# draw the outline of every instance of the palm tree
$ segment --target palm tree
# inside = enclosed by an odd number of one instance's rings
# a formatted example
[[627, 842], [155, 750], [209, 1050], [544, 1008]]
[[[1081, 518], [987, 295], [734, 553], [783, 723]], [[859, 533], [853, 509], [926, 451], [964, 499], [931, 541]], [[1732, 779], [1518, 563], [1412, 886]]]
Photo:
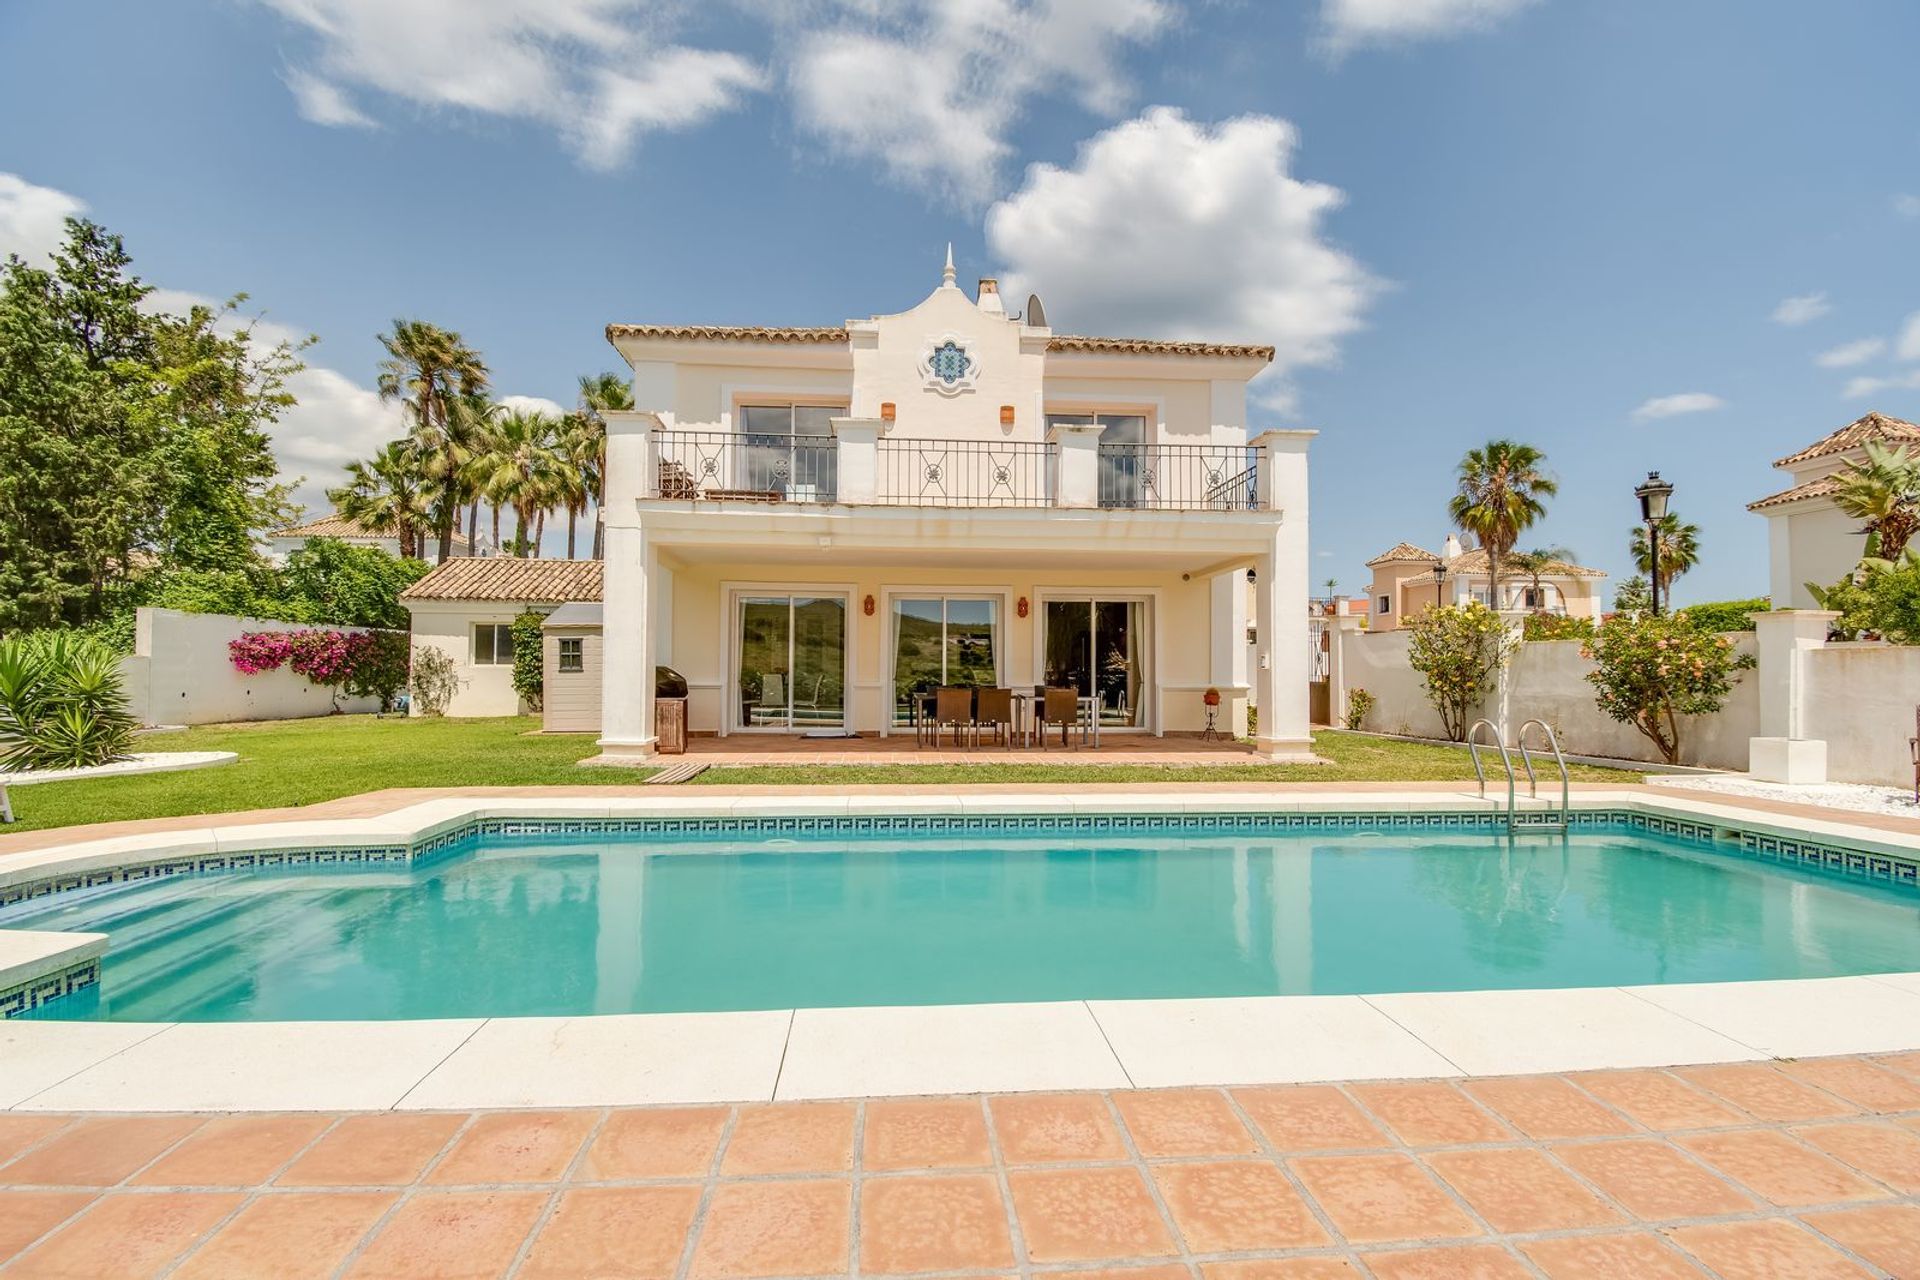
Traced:
[[[448, 402], [450, 428], [447, 437], [454, 454], [451, 464], [457, 472], [458, 502], [467, 507], [467, 540], [470, 552], [477, 547], [478, 518], [483, 496], [480, 483], [482, 460], [495, 450], [497, 424], [503, 408], [482, 394], [456, 396]], [[496, 504], [493, 512], [494, 544], [498, 546], [499, 511]]]
[[340, 515], [373, 532], [396, 536], [402, 557], [418, 558], [430, 523], [430, 507], [419, 459], [408, 438], [389, 442], [370, 460], [353, 462], [348, 468], [347, 484], [327, 491], [328, 498]]
[[599, 420], [581, 410], [566, 415], [562, 421], [557, 448], [565, 467], [558, 497], [567, 514], [567, 559], [577, 558], [577, 519], [600, 497], [600, 474], [605, 448], [604, 426]]
[[488, 369], [477, 353], [466, 345], [459, 334], [422, 321], [398, 318], [380, 340], [389, 356], [380, 363], [376, 387], [383, 400], [403, 402], [429, 478], [433, 481], [432, 518], [442, 561], [450, 555], [452, 532], [461, 501], [461, 474], [465, 461], [449, 404], [455, 396], [478, 396], [487, 389]]
[[1839, 474], [1840, 486], [1834, 494], [1834, 502], [1846, 514], [1865, 521], [1869, 537], [1868, 556], [1895, 561], [1920, 529], [1920, 458], [1905, 448], [1889, 449], [1875, 442], [1868, 442], [1864, 460], [1850, 461]]
[[1517, 542], [1519, 534], [1546, 514], [1543, 499], [1557, 494], [1557, 483], [1543, 471], [1544, 453], [1535, 447], [1508, 440], [1496, 440], [1465, 454], [1458, 467], [1458, 491], [1449, 503], [1449, 515], [1462, 531], [1476, 537], [1489, 556], [1490, 597], [1496, 609], [1501, 605], [1500, 582], [1502, 562]]
[[513, 409], [498, 416], [491, 449], [477, 460], [473, 471], [480, 490], [494, 505], [508, 507], [516, 514], [515, 544], [522, 557], [537, 545], [545, 511], [553, 506], [564, 485], [565, 464], [556, 447], [559, 419], [545, 413]]
[[591, 465], [581, 468], [590, 491], [589, 497], [596, 509], [592, 557], [600, 560], [604, 555], [604, 514], [600, 509], [604, 496], [606, 453], [604, 412], [631, 410], [635, 404], [631, 382], [609, 372], [582, 377], [578, 380], [580, 413], [594, 425], [591, 443]]
[[1568, 549], [1558, 545], [1508, 553], [1507, 560], [1511, 566], [1527, 577], [1536, 600], [1544, 601], [1543, 578], [1561, 564], [1571, 562], [1575, 555]]
[[1668, 512], [1658, 523], [1658, 575], [1653, 575], [1653, 560], [1649, 550], [1648, 532], [1645, 526], [1634, 527], [1630, 543], [1630, 554], [1639, 573], [1656, 577], [1656, 593], [1664, 605], [1670, 599], [1669, 592], [1672, 581], [1696, 565], [1699, 557], [1697, 524], [1681, 523], [1676, 513]]

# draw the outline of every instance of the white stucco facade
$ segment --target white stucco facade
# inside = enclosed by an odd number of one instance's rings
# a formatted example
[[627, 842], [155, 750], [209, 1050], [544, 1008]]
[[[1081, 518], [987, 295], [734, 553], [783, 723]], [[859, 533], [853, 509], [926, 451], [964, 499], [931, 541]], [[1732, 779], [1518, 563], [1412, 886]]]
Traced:
[[1868, 442], [1888, 448], [1920, 449], [1920, 427], [1874, 411], [1772, 465], [1791, 479], [1789, 487], [1749, 504], [1748, 508], [1768, 521], [1769, 593], [1775, 609], [1812, 609], [1816, 603], [1807, 584], [1829, 587], [1853, 571], [1865, 553], [1867, 537], [1861, 521], [1842, 512], [1832, 498], [1841, 472], [1864, 457]]
[[[653, 666], [670, 664], [688, 679], [693, 733], [908, 734], [915, 701], [934, 685], [1075, 687], [1106, 732], [1163, 734], [1199, 731], [1208, 687], [1223, 694], [1222, 726], [1240, 727], [1253, 685], [1260, 683], [1260, 748], [1279, 758], [1307, 753], [1307, 449], [1311, 431], [1249, 432], [1246, 383], [1272, 360], [1270, 347], [1063, 337], [1008, 313], [991, 280], [972, 296], [955, 285], [950, 265], [939, 287], [912, 310], [822, 329], [721, 329], [610, 325], [609, 338], [634, 370], [636, 410], [608, 415], [602, 748], [611, 757], [653, 752]], [[1248, 567], [1259, 571], [1252, 618], [1243, 582]], [[1246, 628], [1261, 619], [1259, 648], [1249, 655]]]

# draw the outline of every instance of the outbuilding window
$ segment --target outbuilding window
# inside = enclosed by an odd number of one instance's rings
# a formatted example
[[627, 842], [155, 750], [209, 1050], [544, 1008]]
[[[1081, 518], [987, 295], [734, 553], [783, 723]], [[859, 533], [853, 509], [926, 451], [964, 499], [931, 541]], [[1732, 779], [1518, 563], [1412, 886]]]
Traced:
[[563, 673], [581, 673], [584, 669], [583, 638], [560, 638], [558, 642], [558, 672]]
[[511, 623], [493, 624], [484, 623], [475, 625], [473, 647], [473, 665], [510, 665], [514, 659]]

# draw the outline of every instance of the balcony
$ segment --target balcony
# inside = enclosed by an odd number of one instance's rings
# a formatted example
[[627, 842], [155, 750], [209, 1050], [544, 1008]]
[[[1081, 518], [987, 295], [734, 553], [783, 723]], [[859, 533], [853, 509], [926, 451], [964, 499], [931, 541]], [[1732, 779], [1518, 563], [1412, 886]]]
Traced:
[[1076, 430], [1049, 441], [985, 439], [926, 439], [884, 436], [878, 423], [838, 419], [836, 435], [777, 435], [708, 430], [656, 429], [650, 432], [652, 482], [642, 497], [703, 503], [829, 504], [948, 508], [1088, 508], [1178, 511], [1255, 511], [1272, 509], [1259, 484], [1260, 446], [1249, 444], [1102, 444], [1094, 431]]

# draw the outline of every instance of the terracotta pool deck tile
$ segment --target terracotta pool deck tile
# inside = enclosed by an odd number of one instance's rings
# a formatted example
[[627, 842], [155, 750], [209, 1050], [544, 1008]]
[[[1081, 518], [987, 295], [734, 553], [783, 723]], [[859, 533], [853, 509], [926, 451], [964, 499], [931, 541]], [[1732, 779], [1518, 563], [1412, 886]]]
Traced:
[[1920, 1083], [1861, 1058], [1822, 1058], [1781, 1062], [1778, 1067], [1782, 1072], [1804, 1083], [1811, 1084], [1870, 1112], [1887, 1113], [1920, 1111]]
[[731, 1110], [725, 1107], [630, 1109], [613, 1111], [590, 1145], [576, 1176], [580, 1180], [615, 1180], [705, 1177], [711, 1170]]
[[1705, 1088], [1761, 1120], [1778, 1123], [1834, 1118], [1859, 1114], [1859, 1107], [1787, 1076], [1770, 1065], [1758, 1063], [1737, 1063], [1720, 1065], [1679, 1068], [1675, 1074]]
[[721, 1174], [728, 1176], [810, 1173], [842, 1173], [852, 1169], [856, 1106], [851, 1102], [760, 1104], [739, 1108], [734, 1129], [722, 1159]]
[[420, 1192], [407, 1199], [374, 1235], [345, 1274], [363, 1280], [383, 1280], [403, 1276], [411, 1280], [448, 1280], [497, 1276], [506, 1270], [545, 1206], [549, 1193], [538, 1190]]
[[1499, 1233], [1528, 1233], [1608, 1226], [1625, 1222], [1622, 1216], [1536, 1149], [1518, 1147], [1430, 1152], [1422, 1159]]
[[298, 1158], [275, 1182], [281, 1186], [395, 1186], [413, 1183], [468, 1119], [464, 1114], [424, 1113], [371, 1113], [347, 1117]]
[[866, 1104], [863, 1139], [862, 1167], [868, 1172], [934, 1169], [975, 1169], [992, 1167], [993, 1158], [981, 1103], [975, 1098], [921, 1100], [874, 1100]]
[[1204, 1280], [1357, 1280], [1361, 1273], [1355, 1264], [1342, 1257], [1326, 1256], [1309, 1256], [1283, 1259], [1213, 1262], [1201, 1265], [1201, 1274]]
[[1389, 1140], [1339, 1089], [1327, 1084], [1235, 1089], [1232, 1096], [1277, 1151], [1291, 1152], [1389, 1147]]
[[1920, 1080], [1920, 1051], [1878, 1055], [1873, 1055], [1869, 1060], [1878, 1065], [1914, 1080]]
[[1627, 1234], [1581, 1236], [1523, 1242], [1518, 1248], [1551, 1280], [1700, 1280], [1707, 1274], [1670, 1245], [1652, 1234], [1635, 1233]]
[[1095, 1261], [1175, 1255], [1176, 1247], [1138, 1169], [1120, 1168], [1023, 1170], [1008, 1173], [1008, 1182], [1029, 1261], [1038, 1263]]
[[112, 1186], [126, 1179], [206, 1122], [204, 1117], [191, 1115], [110, 1115], [83, 1118], [0, 1169], [0, 1183], [10, 1186]]
[[851, 1214], [851, 1183], [843, 1179], [812, 1179], [792, 1181], [721, 1184], [712, 1194], [692, 1260], [690, 1275], [731, 1280], [762, 1277], [817, 1275], [847, 1271]]
[[1278, 1167], [1264, 1160], [1161, 1165], [1151, 1173], [1189, 1251], [1196, 1253], [1278, 1250], [1320, 1246], [1331, 1242], [1296, 1189]]
[[287, 1164], [333, 1123], [334, 1116], [309, 1113], [265, 1114], [240, 1114], [215, 1117], [184, 1139], [157, 1162], [133, 1177], [133, 1186], [250, 1186], [268, 1181], [274, 1173]]
[[1416, 1147], [1509, 1141], [1514, 1135], [1509, 1128], [1449, 1082], [1368, 1082], [1349, 1086], [1353, 1094], [1406, 1145]]
[[1750, 1118], [1716, 1098], [1666, 1072], [1654, 1069], [1581, 1073], [1568, 1077], [1578, 1086], [1652, 1131], [1667, 1132], [1732, 1126], [1752, 1123]]
[[1798, 1127], [1793, 1130], [1795, 1136], [1856, 1170], [1882, 1182], [1905, 1195], [1920, 1195], [1920, 1134], [1896, 1125], [1867, 1123], [1843, 1123]]
[[0, 1265], [10, 1259], [57, 1226], [83, 1209], [96, 1198], [91, 1191], [0, 1191]]
[[300, 1192], [260, 1197], [252, 1201], [203, 1244], [173, 1273], [176, 1280], [250, 1280], [269, 1275], [276, 1280], [321, 1280], [332, 1275], [398, 1198], [395, 1192]]
[[1891, 1204], [1803, 1215], [1804, 1222], [1893, 1276], [1902, 1277], [1920, 1276], [1920, 1207], [1912, 1204]]
[[1190, 1280], [1190, 1273], [1184, 1265], [1158, 1265], [1112, 1268], [1078, 1269], [1047, 1274], [1062, 1280]]
[[161, 1273], [243, 1202], [237, 1193], [159, 1192], [105, 1195], [76, 1220], [14, 1260], [6, 1270], [10, 1277], [74, 1280], [78, 1277], [145, 1276]]
[[1643, 1221], [1664, 1221], [1745, 1212], [1755, 1208], [1755, 1202], [1726, 1181], [1660, 1141], [1648, 1139], [1569, 1144], [1555, 1148], [1555, 1156]]
[[1437, 1241], [1478, 1236], [1483, 1232], [1413, 1158], [1399, 1154], [1306, 1156], [1288, 1162], [1309, 1193], [1349, 1243], [1376, 1244], [1404, 1241]]
[[1769, 1202], [1784, 1207], [1811, 1206], [1888, 1197], [1888, 1192], [1860, 1177], [1837, 1162], [1772, 1129], [1683, 1136], [1676, 1143]]
[[580, 1110], [503, 1112], [480, 1116], [461, 1134], [450, 1151], [430, 1171], [425, 1181], [436, 1186], [555, 1182], [569, 1169], [599, 1118], [597, 1112]]
[[1469, 1080], [1463, 1084], [1464, 1090], [1527, 1137], [1544, 1140], [1623, 1136], [1636, 1132], [1632, 1124], [1556, 1076], [1532, 1076]]
[[44, 1140], [70, 1122], [73, 1117], [56, 1114], [13, 1113], [0, 1113], [0, 1164], [13, 1159], [27, 1149]]
[[991, 1097], [988, 1104], [1003, 1160], [1010, 1165], [1113, 1160], [1124, 1159], [1127, 1153], [1104, 1097], [1097, 1094], [1026, 1094]]
[[1780, 1218], [1672, 1228], [1667, 1233], [1674, 1242], [1719, 1274], [1731, 1277], [1792, 1277], [1796, 1280], [1855, 1280], [1872, 1274], [1802, 1228]]
[[540, 1230], [517, 1276], [525, 1280], [571, 1280], [575, 1277], [592, 1277], [596, 1280], [670, 1280], [675, 1275], [699, 1206], [702, 1191], [696, 1184], [637, 1187], [593, 1187], [569, 1189], [560, 1196], [553, 1213]]
[[1140, 1154], [1146, 1158], [1248, 1154], [1259, 1150], [1256, 1142], [1236, 1114], [1224, 1094], [1210, 1088], [1115, 1092], [1111, 1097]]
[[1460, 1246], [1363, 1254], [1362, 1259], [1378, 1280], [1532, 1280], [1533, 1270], [1504, 1248], [1496, 1245], [1468, 1245]]
[[988, 1173], [870, 1179], [862, 1185], [860, 1200], [860, 1268], [863, 1274], [896, 1275], [924, 1272], [973, 1271], [1011, 1267], [1015, 1264], [1007, 1211], [997, 1179]]

